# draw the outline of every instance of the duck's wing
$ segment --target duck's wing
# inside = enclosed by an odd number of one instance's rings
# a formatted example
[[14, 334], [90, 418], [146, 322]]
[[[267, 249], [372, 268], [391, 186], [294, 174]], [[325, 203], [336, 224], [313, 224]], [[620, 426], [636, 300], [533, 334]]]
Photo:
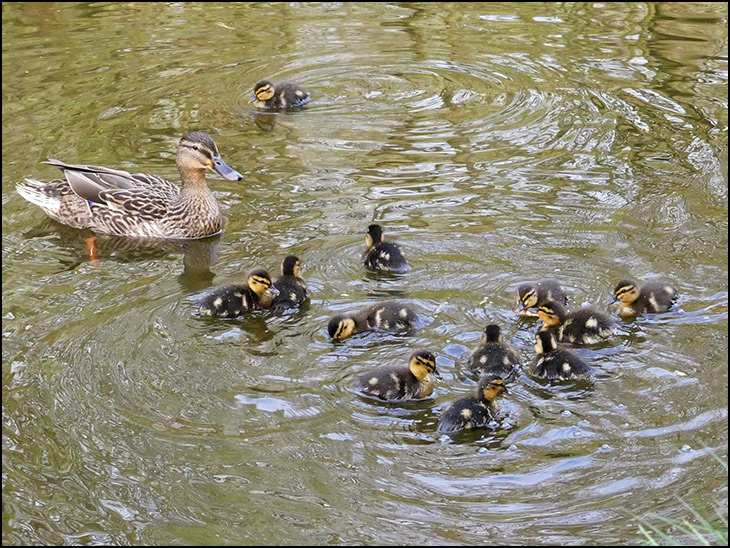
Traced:
[[[160, 199], [168, 201], [175, 197], [179, 194], [179, 187], [164, 179], [150, 174], [134, 173], [99, 166], [67, 164], [55, 159], [49, 159], [46, 163], [62, 170], [71, 188], [77, 195], [86, 200], [95, 203], [106, 204], [107, 200], [111, 200], [110, 206], [119, 202], [124, 203], [133, 195], [140, 199], [146, 192], [153, 201]], [[123, 193], [116, 197], [116, 191], [132, 191], [130, 195]]]

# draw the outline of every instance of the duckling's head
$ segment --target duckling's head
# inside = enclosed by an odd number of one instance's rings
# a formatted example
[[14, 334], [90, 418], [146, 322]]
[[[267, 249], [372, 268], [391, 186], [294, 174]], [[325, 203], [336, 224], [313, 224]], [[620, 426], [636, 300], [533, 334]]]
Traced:
[[608, 304], [613, 304], [619, 301], [629, 304], [637, 300], [639, 296], [639, 289], [637, 283], [632, 280], [621, 280], [616, 286], [614, 290], [614, 295], [612, 299], [608, 301]]
[[566, 308], [556, 302], [547, 302], [540, 306], [538, 310], [538, 315], [545, 325], [550, 326], [559, 325], [565, 318], [567, 314]]
[[538, 355], [540, 355], [557, 349], [557, 341], [553, 332], [549, 331], [539, 331], [535, 343], [535, 350]]
[[354, 334], [356, 326], [354, 319], [348, 315], [342, 314], [333, 317], [329, 322], [328, 327], [328, 332], [330, 337], [336, 340], [343, 340]]
[[514, 311], [518, 313], [535, 306], [538, 300], [537, 293], [537, 287], [533, 284], [521, 284], [517, 290], [517, 305]]
[[301, 267], [300, 262], [298, 258], [290, 255], [285, 258], [282, 262], [281, 267], [281, 272], [282, 276], [290, 276], [301, 277]]
[[477, 385], [477, 393], [479, 398], [493, 403], [497, 398], [503, 394], [509, 395], [510, 394], [502, 378], [498, 376], [488, 375], [480, 379]]
[[242, 175], [226, 164], [222, 159], [215, 143], [211, 136], [203, 132], [194, 131], [186, 134], [181, 139], [178, 146], [176, 161], [179, 171], [184, 172], [199, 171], [209, 169], [217, 173], [227, 180], [238, 181], [243, 179]]
[[272, 284], [272, 280], [266, 270], [260, 268], [256, 268], [251, 271], [248, 276], [247, 281], [249, 288], [261, 299], [263, 306], [269, 306], [274, 297], [280, 293]]
[[412, 374], [420, 381], [428, 379], [429, 374], [432, 374], [440, 379], [440, 375], [436, 367], [436, 360], [434, 355], [430, 352], [426, 350], [418, 350], [412, 354], [409, 360], [409, 367]]
[[367, 248], [368, 249], [384, 240], [383, 231], [381, 226], [377, 224], [372, 224], [368, 226], [368, 227], [365, 239]]
[[254, 94], [249, 102], [253, 103], [255, 101], [267, 101], [273, 97], [275, 93], [275, 87], [270, 81], [266, 80], [262, 80], [254, 86]]
[[502, 338], [501, 331], [499, 326], [495, 324], [491, 324], [486, 327], [483, 334], [482, 339], [482, 344], [493, 343], [502, 343]]

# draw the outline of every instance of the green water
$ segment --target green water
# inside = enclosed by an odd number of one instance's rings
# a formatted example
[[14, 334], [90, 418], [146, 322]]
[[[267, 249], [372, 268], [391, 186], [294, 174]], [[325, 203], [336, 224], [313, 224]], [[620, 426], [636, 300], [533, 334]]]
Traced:
[[[707, 452], [727, 456], [727, 203], [727, 4], [509, 4], [146, 4], [2, 3], [3, 171], [3, 544], [621, 544], [641, 542], [635, 517], [653, 511], [674, 519], [686, 516], [677, 496], [707, 507], [727, 500], [727, 474]], [[98, 262], [89, 260], [85, 240], [92, 233], [58, 225], [18, 195], [14, 186], [26, 177], [48, 180], [59, 172], [41, 162], [50, 157], [178, 178], [173, 157], [178, 139], [192, 129], [211, 133], [227, 163], [244, 175], [243, 183], [208, 178], [228, 221], [224, 233], [212, 241], [143, 248], [123, 240], [98, 238]], [[514, 291], [521, 282], [546, 276], [562, 279], [574, 304], [603, 304], [619, 279], [663, 277], [680, 289], [680, 307], [667, 314], [622, 323], [618, 337], [597, 348], [577, 350], [599, 372], [591, 384], [549, 386], [529, 376], [537, 324], [514, 315]], [[505, 417], [500, 426], [454, 441], [435, 432], [439, 412], [448, 401], [472, 392], [465, 361], [489, 322], [498, 322], [525, 362], [502, 404]], [[194, 299], [212, 285], [238, 279], [258, 264], [274, 272], [288, 253], [300, 257], [312, 297], [307, 310], [282, 316], [259, 314], [242, 321], [207, 321], [194, 315]], [[402, 362], [421, 346], [434, 352], [442, 376], [432, 401], [401, 407], [377, 405], [350, 390], [358, 375], [377, 365]], [[424, 316], [423, 327], [408, 335], [360, 336], [335, 346], [327, 339], [326, 322], [333, 314], [392, 296], [409, 301]], [[414, 270], [403, 276], [375, 277], [362, 269], [365, 228], [378, 221], [404, 249]], [[296, 79], [314, 98], [302, 112], [257, 117], [247, 104], [255, 81]]]

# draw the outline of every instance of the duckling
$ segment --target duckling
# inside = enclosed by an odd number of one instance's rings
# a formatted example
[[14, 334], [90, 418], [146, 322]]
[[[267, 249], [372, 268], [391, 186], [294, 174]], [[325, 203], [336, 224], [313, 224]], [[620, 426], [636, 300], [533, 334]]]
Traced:
[[620, 301], [619, 312], [620, 317], [632, 317], [644, 313], [657, 313], [668, 312], [678, 299], [678, 291], [671, 285], [662, 281], [650, 281], [641, 286], [632, 280], [621, 280], [614, 289], [614, 297], [606, 304], [613, 304]]
[[274, 298], [280, 292], [272, 284], [270, 276], [264, 269], [257, 268], [248, 273], [246, 285], [237, 284], [217, 288], [202, 298], [199, 302], [199, 313], [203, 315], [222, 317], [236, 317], [247, 312], [269, 308]]
[[500, 415], [496, 399], [503, 394], [510, 394], [502, 378], [495, 375], [486, 375], [480, 379], [477, 385], [476, 396], [471, 396], [458, 399], [449, 404], [440, 415], [437, 431], [445, 433], [455, 432], [463, 430], [483, 427]]
[[273, 298], [272, 308], [282, 310], [288, 308], [300, 307], [308, 297], [306, 283], [301, 277], [301, 267], [299, 259], [294, 256], [288, 256], [282, 261], [281, 268], [281, 276], [272, 285], [278, 290], [279, 294]]
[[259, 109], [274, 110], [301, 107], [311, 100], [310, 94], [302, 89], [296, 83], [284, 83], [276, 85], [267, 80], [262, 80], [255, 85], [254, 89], [254, 93], [249, 102]]
[[403, 273], [411, 269], [406, 258], [400, 248], [396, 243], [384, 241], [383, 230], [381, 226], [377, 224], [371, 224], [368, 228], [365, 239], [367, 248], [367, 252], [365, 260], [365, 266], [370, 269], [375, 270]]
[[546, 302], [551, 301], [560, 303], [567, 307], [568, 302], [568, 298], [562, 285], [555, 280], [549, 279], [545, 279], [537, 282], [528, 283], [520, 285], [517, 290], [517, 305], [514, 311], [522, 315], [536, 317], [536, 313], [529, 312], [530, 308], [537, 307]]
[[588, 365], [576, 354], [566, 349], [558, 348], [556, 337], [552, 331], [538, 331], [535, 347], [538, 357], [535, 363], [534, 374], [538, 377], [553, 380], [568, 380], [590, 375], [591, 371]]
[[440, 379], [436, 366], [436, 360], [433, 354], [426, 350], [419, 350], [411, 354], [408, 365], [388, 365], [379, 367], [361, 376], [357, 383], [357, 390], [367, 395], [390, 401], [397, 400], [423, 399], [429, 396], [434, 391], [430, 376], [432, 374]]
[[343, 340], [355, 334], [370, 330], [380, 329], [385, 330], [395, 329], [402, 330], [412, 327], [418, 317], [414, 310], [407, 304], [396, 301], [387, 301], [372, 305], [357, 311], [336, 315], [329, 321], [328, 330], [329, 336], [336, 340]]
[[572, 312], [567, 312], [563, 305], [555, 302], [546, 302], [538, 308], [538, 315], [544, 323], [540, 330], [554, 332], [558, 340], [572, 343], [595, 344], [615, 334], [616, 328], [615, 322], [608, 316], [591, 308], [582, 308]]
[[496, 375], [505, 378], [510, 376], [519, 364], [519, 357], [514, 349], [509, 345], [503, 342], [500, 327], [493, 324], [487, 326], [482, 337], [482, 345], [473, 352], [470, 357], [468, 366], [469, 370], [481, 376], [489, 374]]

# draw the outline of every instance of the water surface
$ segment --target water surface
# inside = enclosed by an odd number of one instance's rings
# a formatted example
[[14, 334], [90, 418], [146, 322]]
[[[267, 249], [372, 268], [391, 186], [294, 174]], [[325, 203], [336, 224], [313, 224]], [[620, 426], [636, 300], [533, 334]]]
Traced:
[[[623, 544], [640, 542], [635, 518], [649, 511], [684, 518], [678, 496], [708, 507], [727, 498], [727, 475], [707, 451], [727, 455], [727, 4], [666, 4], [279, 4], [3, 3], [3, 542], [9, 544], [432, 544], [455, 543]], [[245, 175], [242, 183], [209, 178], [227, 219], [223, 236], [185, 246], [142, 247], [114, 238], [98, 238], [99, 261], [88, 259], [86, 233], [57, 224], [14, 192], [23, 177], [49, 179], [58, 173], [40, 163], [48, 157], [177, 177], [173, 156], [180, 136], [194, 129], [211, 133], [227, 163]], [[683, 295], [677, 311], [622, 323], [618, 337], [600, 347], [577, 350], [599, 371], [591, 383], [550, 385], [530, 377], [536, 323], [514, 315], [514, 290], [521, 282], [546, 276], [557, 277], [568, 286], [572, 304], [603, 304], [618, 279], [664, 277]], [[465, 361], [489, 322], [497, 322], [525, 359], [498, 427], [453, 440], [435, 432], [439, 411], [448, 401], [473, 391]], [[274, 272], [287, 253], [300, 257], [313, 299], [304, 311], [280, 316], [258, 314], [241, 321], [212, 321], [194, 316], [194, 299], [212, 285], [238, 279], [257, 264]], [[402, 361], [420, 346], [435, 352], [442, 375], [433, 400], [400, 407], [373, 403], [350, 390], [356, 376], [374, 366]], [[330, 315], [387, 298], [402, 298], [420, 310], [424, 325], [410, 334], [360, 337], [332, 345], [325, 332]], [[404, 248], [414, 269], [403, 276], [374, 276], [361, 267], [365, 228], [376, 221]], [[313, 94], [313, 103], [300, 112], [258, 116], [247, 105], [255, 81], [295, 79]]]

